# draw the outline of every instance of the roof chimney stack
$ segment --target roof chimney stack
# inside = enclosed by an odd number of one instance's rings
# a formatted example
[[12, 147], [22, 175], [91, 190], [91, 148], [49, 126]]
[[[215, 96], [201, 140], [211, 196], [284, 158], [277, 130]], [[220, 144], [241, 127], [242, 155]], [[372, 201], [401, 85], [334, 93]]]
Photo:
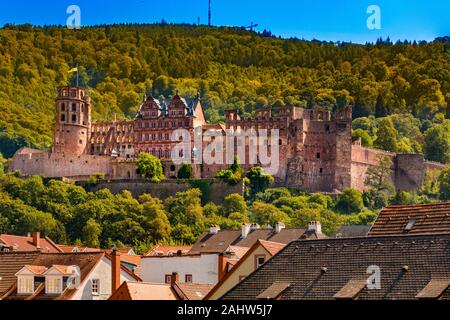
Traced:
[[308, 230], [306, 231], [314, 231], [319, 234], [320, 233], [322, 233], [321, 224], [321, 223], [317, 221], [313, 221], [308, 224]]
[[32, 233], [32, 237], [33, 245], [38, 249], [40, 249], [41, 248], [40, 243], [40, 232], [34, 232]]
[[220, 231], [220, 227], [217, 225], [212, 225], [210, 228], [210, 229], [209, 233], [212, 234], [216, 234]]
[[179, 274], [177, 272], [173, 272], [171, 278], [171, 283], [172, 287], [176, 282], [179, 282]]
[[241, 238], [245, 239], [248, 235], [250, 232], [250, 226], [251, 228], [250, 224], [244, 224], [242, 225]]
[[281, 232], [284, 228], [285, 230], [285, 224], [282, 222], [278, 222], [275, 227], [275, 233], [277, 233], [277, 234]]
[[118, 252], [118, 250], [114, 248], [112, 251], [111, 258], [112, 265], [111, 268], [112, 272], [111, 285], [111, 290], [112, 288], [111, 294], [115, 293], [118, 288], [119, 288], [121, 283], [120, 279], [121, 263], [120, 252]]

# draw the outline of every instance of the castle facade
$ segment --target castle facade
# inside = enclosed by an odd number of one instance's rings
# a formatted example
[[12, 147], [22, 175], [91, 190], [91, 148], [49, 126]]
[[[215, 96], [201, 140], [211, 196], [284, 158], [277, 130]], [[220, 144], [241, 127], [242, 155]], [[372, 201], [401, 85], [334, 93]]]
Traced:
[[[391, 158], [394, 162], [392, 180], [398, 189], [413, 190], [421, 186], [426, 170], [441, 169], [444, 165], [425, 161], [422, 155], [412, 154], [395, 154], [363, 147], [358, 143], [352, 143], [352, 112], [350, 107], [333, 112], [321, 108], [305, 109], [294, 106], [260, 109], [252, 118], [242, 118], [237, 111], [227, 111], [225, 124], [208, 124], [205, 119], [201, 99], [197, 96], [189, 102], [177, 94], [168, 102], [149, 97], [142, 103], [134, 119], [97, 122], [91, 119], [91, 101], [84, 89], [77, 87], [63, 87], [58, 90], [55, 106], [55, 123], [53, 135], [53, 146], [51, 151], [23, 148], [17, 151], [9, 165], [9, 171], [18, 171], [25, 176], [39, 174], [48, 177], [63, 177], [82, 180], [94, 174], [103, 173], [109, 179], [133, 179], [138, 177], [135, 161], [140, 152], [149, 152], [162, 160], [164, 172], [167, 178], [176, 178], [180, 165], [172, 161], [174, 152], [183, 153], [175, 147], [180, 143], [173, 138], [174, 131], [182, 129], [189, 135], [190, 147], [197, 145], [196, 135], [211, 131], [224, 136], [229, 132], [252, 130], [256, 132], [277, 129], [279, 133], [278, 141], [267, 142], [269, 151], [277, 144], [279, 164], [275, 176], [277, 185], [302, 189], [309, 192], [338, 192], [350, 186], [363, 191], [366, 170], [371, 166], [378, 164], [378, 155], [382, 154]], [[188, 151], [187, 159], [192, 159], [195, 178], [213, 178], [218, 171], [229, 167], [226, 161], [227, 144], [215, 140], [207, 135], [202, 135], [200, 150], [207, 150], [213, 148], [216, 156], [224, 160], [220, 163], [202, 163], [197, 161], [196, 147]], [[252, 138], [243, 139], [245, 155], [239, 158], [246, 171], [256, 164], [249, 158]], [[237, 155], [237, 150], [227, 150]]]

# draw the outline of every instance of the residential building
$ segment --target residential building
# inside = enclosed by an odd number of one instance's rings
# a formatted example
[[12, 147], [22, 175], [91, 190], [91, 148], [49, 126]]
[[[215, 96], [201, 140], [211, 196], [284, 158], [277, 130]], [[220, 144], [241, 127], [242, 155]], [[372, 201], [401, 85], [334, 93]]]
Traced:
[[52, 253], [63, 252], [63, 250], [48, 237], [41, 237], [40, 232], [34, 232], [26, 236], [22, 236], [6, 234], [0, 234], [0, 252], [3, 251], [7, 252], [10, 251], [39, 251], [47, 253]]
[[377, 237], [299, 241], [292, 242], [266, 263], [222, 296], [224, 300], [327, 300], [344, 299], [377, 300], [450, 299], [450, 234], [429, 234], [427, 235], [404, 235]]
[[434, 203], [419, 205], [390, 206], [383, 209], [377, 218], [367, 236], [383, 236], [407, 234], [413, 235], [420, 234], [450, 233], [450, 202], [442, 202], [438, 203]]
[[258, 240], [220, 281], [218, 282], [205, 298], [205, 300], [217, 300], [228, 291], [269, 260], [273, 256], [286, 246], [286, 244], [278, 243], [262, 240]]
[[244, 224], [241, 230], [222, 230], [217, 226], [212, 226], [209, 231], [204, 232], [192, 247], [188, 253], [171, 256], [146, 256], [142, 257], [142, 266], [141, 275], [144, 282], [159, 283], [169, 283], [171, 278], [172, 273], [177, 273], [180, 278], [180, 282], [191, 282], [201, 284], [215, 284], [221, 280], [224, 276], [246, 252], [250, 248], [260, 239], [286, 244], [305, 235], [305, 229], [289, 229], [284, 227], [284, 224], [279, 223], [273, 228], [268, 228], [262, 229], [256, 224]]
[[52, 253], [30, 252], [1, 252], [0, 257], [0, 299], [7, 300], [106, 300], [114, 290], [118, 288], [123, 281], [140, 281], [140, 279], [120, 264], [120, 254], [114, 252], [110, 255], [103, 252], [75, 253]]
[[148, 283], [142, 282], [136, 283], [124, 282], [114, 294], [108, 300], [202, 300], [208, 293], [212, 289], [212, 285], [189, 283], [182, 283], [178, 281], [178, 274], [171, 274], [171, 282], [163, 284]]

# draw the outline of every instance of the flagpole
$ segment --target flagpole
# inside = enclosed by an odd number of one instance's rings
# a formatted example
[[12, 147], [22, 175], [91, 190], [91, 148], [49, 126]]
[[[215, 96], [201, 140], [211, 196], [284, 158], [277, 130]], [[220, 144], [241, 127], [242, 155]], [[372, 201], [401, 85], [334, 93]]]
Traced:
[[77, 64], [77, 87], [79, 87], [79, 64]]

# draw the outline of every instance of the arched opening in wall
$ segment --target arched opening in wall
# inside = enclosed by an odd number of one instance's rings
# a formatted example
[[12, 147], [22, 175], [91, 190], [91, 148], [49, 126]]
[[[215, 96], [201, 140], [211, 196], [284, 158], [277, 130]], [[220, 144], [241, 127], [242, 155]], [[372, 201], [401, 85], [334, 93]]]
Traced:
[[175, 172], [176, 168], [175, 165], [171, 165], [170, 167], [170, 171], [173, 172]]
[[66, 120], [65, 116], [63, 113], [61, 116], [61, 122], [65, 122]]
[[316, 158], [319, 159], [321, 158], [321, 155], [319, 151], [316, 155]]
[[72, 112], [76, 112], [76, 105], [74, 102], [72, 105]]
[[279, 139], [279, 144], [280, 146], [284, 144], [283, 143], [282, 139]]
[[323, 174], [323, 168], [320, 168], [319, 170], [320, 174]]
[[76, 123], [77, 121], [77, 116], [76, 115], [72, 115], [72, 123]]
[[66, 108], [65, 103], [62, 103], [61, 106], [61, 111], [64, 112], [65, 112], [65, 106]]
[[129, 170], [127, 173], [127, 177], [130, 178], [131, 178], [131, 173]]
[[331, 126], [327, 125], [325, 127], [326, 132], [330, 132], [330, 127]]

